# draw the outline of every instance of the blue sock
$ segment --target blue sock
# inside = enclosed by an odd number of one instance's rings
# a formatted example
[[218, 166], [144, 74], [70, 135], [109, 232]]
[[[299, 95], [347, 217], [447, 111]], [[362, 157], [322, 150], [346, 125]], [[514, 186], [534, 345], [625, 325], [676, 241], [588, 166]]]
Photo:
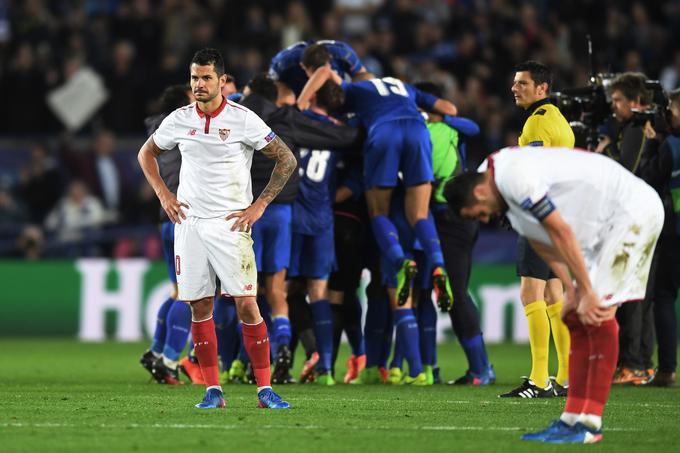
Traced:
[[392, 358], [390, 362], [389, 368], [397, 368], [402, 369], [403, 363], [403, 358], [402, 343], [401, 339], [397, 334], [394, 344], [394, 350]]
[[361, 328], [362, 309], [360, 304], [355, 297], [354, 302], [351, 306], [345, 307], [345, 317], [344, 330], [351, 348], [352, 354], [357, 357], [365, 354], [365, 346], [363, 334]]
[[418, 325], [412, 309], [399, 309], [394, 311], [394, 322], [401, 349], [409, 366], [409, 376], [414, 377], [422, 372], [422, 365], [419, 347], [420, 347], [419, 340]]
[[155, 330], [153, 336], [151, 347], [151, 351], [159, 355], [162, 353], [166, 339], [167, 326], [166, 321], [168, 313], [175, 300], [169, 297], [168, 297], [161, 306], [158, 311]]
[[163, 355], [170, 360], [177, 361], [185, 347], [191, 331], [191, 309], [189, 304], [181, 301], [175, 301], [169, 311], [166, 322], [167, 326], [167, 332], [165, 344], [163, 351]]
[[314, 331], [317, 343], [317, 348], [320, 358], [319, 370], [327, 371], [331, 371], [332, 367], [333, 339], [333, 329], [332, 312], [329, 300], [319, 300], [310, 304], [314, 326]]
[[388, 217], [380, 214], [379, 216], [373, 217], [371, 221], [375, 238], [382, 255], [386, 257], [394, 266], [400, 266], [405, 257], [403, 249], [399, 242], [399, 237], [396, 227]]
[[385, 366], [382, 361], [384, 345], [385, 330], [390, 311], [387, 299], [383, 297], [368, 299], [367, 304], [367, 311], [364, 330], [364, 338], [366, 357], [366, 367]]
[[272, 326], [271, 335], [276, 346], [275, 353], [283, 345], [289, 346], [290, 344], [292, 334], [291, 331], [291, 324], [289, 318], [285, 316], [276, 316], [272, 321]]
[[430, 299], [420, 300], [417, 310], [418, 321], [420, 340], [420, 349], [423, 365], [435, 366], [436, 362], [436, 344], [437, 322], [437, 312]]
[[415, 234], [428, 256], [428, 258], [433, 267], [443, 266], [444, 262], [440, 242], [433, 220], [429, 218], [419, 220], [414, 226]]
[[469, 371], [477, 375], [482, 375], [488, 373], [488, 360], [482, 335], [480, 334], [464, 339], [459, 339], [461, 345], [465, 353], [468, 363]]
[[218, 353], [221, 363], [223, 372], [229, 370], [230, 366], [236, 355], [237, 336], [238, 334], [237, 328], [238, 320], [234, 298], [224, 296], [220, 296], [215, 302], [213, 318], [214, 320], [217, 339]]

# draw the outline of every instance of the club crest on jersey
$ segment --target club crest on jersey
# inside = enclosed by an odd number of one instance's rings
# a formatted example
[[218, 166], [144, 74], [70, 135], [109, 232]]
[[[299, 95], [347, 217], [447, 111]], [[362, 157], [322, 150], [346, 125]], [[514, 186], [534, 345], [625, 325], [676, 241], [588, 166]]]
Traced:
[[219, 129], [219, 136], [223, 141], [227, 139], [230, 134], [230, 129]]

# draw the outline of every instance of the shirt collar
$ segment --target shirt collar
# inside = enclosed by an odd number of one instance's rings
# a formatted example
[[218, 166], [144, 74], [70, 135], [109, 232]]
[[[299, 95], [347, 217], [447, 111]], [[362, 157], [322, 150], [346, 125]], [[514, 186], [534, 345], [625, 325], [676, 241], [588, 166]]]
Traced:
[[526, 110], [529, 115], [530, 115], [537, 109], [541, 106], [543, 105], [550, 104], [550, 100], [548, 98], [544, 98], [531, 104]]
[[227, 100], [223, 95], [222, 100], [222, 102], [218, 108], [213, 112], [210, 114], [207, 113], [202, 111], [199, 107], [197, 101], [195, 105], [196, 109], [196, 110], [200, 118], [202, 118], [205, 116], [213, 118], [217, 116], [223, 111], [227, 104]]

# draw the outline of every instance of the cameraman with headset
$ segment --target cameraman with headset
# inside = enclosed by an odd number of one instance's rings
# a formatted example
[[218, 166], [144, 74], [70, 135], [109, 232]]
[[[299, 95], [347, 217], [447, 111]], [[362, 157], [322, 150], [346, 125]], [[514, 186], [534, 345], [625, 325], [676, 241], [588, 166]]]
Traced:
[[[610, 85], [611, 109], [615, 120], [606, 125], [608, 132], [600, 141], [595, 151], [604, 153], [647, 182], [651, 184], [648, 179], [654, 177], [650, 160], [663, 138], [663, 119], [655, 113], [652, 103], [653, 93], [646, 86], [647, 78], [643, 73], [627, 72], [618, 76]], [[614, 384], [631, 383], [637, 385], [647, 384], [654, 375], [652, 360], [655, 342], [653, 305], [649, 293], [641, 303], [625, 304], [617, 312], [620, 329], [619, 336], [620, 346], [619, 363], [614, 378]], [[653, 266], [649, 282], [654, 280], [653, 275], [655, 271]]]

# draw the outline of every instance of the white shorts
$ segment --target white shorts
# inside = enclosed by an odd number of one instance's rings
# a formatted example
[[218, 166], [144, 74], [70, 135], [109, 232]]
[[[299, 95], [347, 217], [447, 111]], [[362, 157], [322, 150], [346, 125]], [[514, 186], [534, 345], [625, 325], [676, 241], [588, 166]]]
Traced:
[[257, 296], [257, 273], [252, 241], [250, 233], [231, 231], [231, 227], [236, 219], [226, 220], [222, 218], [203, 219], [191, 217], [175, 225], [175, 240], [174, 245], [176, 273], [180, 300], [191, 301], [214, 296], [216, 287], [216, 277], [220, 279], [222, 292], [234, 297], [245, 296]]
[[611, 306], [631, 301], [638, 301], [644, 299], [651, 265], [657, 241], [662, 229], [664, 221], [664, 214], [663, 205], [654, 192], [654, 197], [649, 197], [648, 203], [637, 212], [635, 218], [620, 222], [611, 222], [610, 229], [595, 251], [583, 251], [590, 279], [599, 298], [602, 306]]

